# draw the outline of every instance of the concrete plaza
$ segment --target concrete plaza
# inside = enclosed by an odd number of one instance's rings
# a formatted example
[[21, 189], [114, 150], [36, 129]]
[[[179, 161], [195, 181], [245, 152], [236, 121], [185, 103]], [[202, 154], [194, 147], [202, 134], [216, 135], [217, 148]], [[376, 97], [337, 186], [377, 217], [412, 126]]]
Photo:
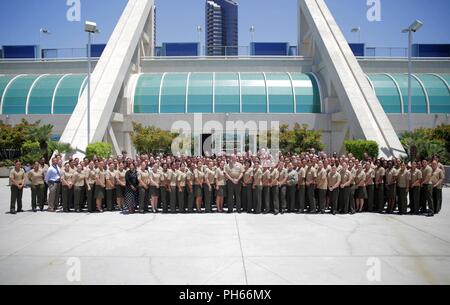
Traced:
[[[0, 284], [283, 284], [450, 284], [450, 209], [447, 204], [450, 199], [450, 190], [445, 190], [444, 208], [441, 214], [433, 218], [408, 216], [392, 216], [373, 214], [365, 214], [353, 216], [309, 215], [230, 215], [214, 214], [192, 215], [134, 215], [124, 216], [119, 213], [89, 214], [36, 213], [28, 212], [16, 215], [5, 214], [9, 209], [9, 190], [6, 179], [0, 179]], [[80, 262], [81, 282], [70, 282], [71, 267], [67, 263]], [[25, 189], [24, 210], [30, 209], [30, 191]], [[372, 281], [378, 276], [373, 277], [374, 265], [380, 281]]]

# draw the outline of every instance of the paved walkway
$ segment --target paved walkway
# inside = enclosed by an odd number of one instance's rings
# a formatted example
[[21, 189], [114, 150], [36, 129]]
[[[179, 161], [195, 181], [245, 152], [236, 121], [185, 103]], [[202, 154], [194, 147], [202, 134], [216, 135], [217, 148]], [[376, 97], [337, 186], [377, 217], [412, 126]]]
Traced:
[[[9, 209], [9, 192], [5, 179], [0, 179], [0, 284], [360, 284], [450, 284], [450, 190], [445, 190], [443, 213], [433, 218], [408, 216], [387, 216], [375, 214], [364, 214], [355, 216], [307, 215], [227, 215], [215, 214], [193, 215], [135, 215], [125, 216], [118, 213], [106, 213], [99, 215], [77, 214], [25, 213], [17, 215], [5, 214]], [[26, 209], [30, 208], [28, 189], [24, 201]], [[79, 276], [81, 282], [70, 282]]]

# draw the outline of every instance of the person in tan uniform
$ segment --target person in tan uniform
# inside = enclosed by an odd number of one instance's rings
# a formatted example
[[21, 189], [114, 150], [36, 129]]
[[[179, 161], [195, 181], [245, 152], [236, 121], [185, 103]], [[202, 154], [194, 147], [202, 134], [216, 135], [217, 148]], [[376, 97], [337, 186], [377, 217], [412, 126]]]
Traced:
[[187, 205], [188, 213], [193, 213], [194, 211], [195, 194], [194, 193], [194, 176], [193, 172], [195, 168], [195, 166], [193, 162], [190, 169], [189, 167], [186, 171], [186, 181], [187, 201]]
[[396, 168], [395, 169], [394, 164], [391, 160], [388, 163], [388, 169], [386, 172], [386, 181], [385, 188], [387, 193], [388, 205], [387, 213], [390, 214], [394, 212], [396, 204], [397, 192], [397, 180], [398, 172]]
[[255, 214], [261, 214], [262, 210], [262, 199], [263, 181], [262, 183], [263, 175], [263, 171], [259, 163], [259, 161], [256, 161], [254, 165], [253, 193], [254, 211]]
[[443, 184], [445, 177], [443, 170], [440, 167], [438, 161], [436, 161], [436, 160], [432, 162], [432, 167], [433, 171], [431, 179], [432, 184], [433, 188], [433, 195], [434, 211], [437, 215], [441, 210], [442, 206], [442, 192]]
[[[224, 212], [223, 205], [224, 207], [225, 186], [225, 178], [224, 169], [225, 163], [224, 161], [220, 161], [219, 165], [216, 169], [215, 174], [216, 194], [216, 203], [219, 214]], [[249, 203], [250, 207], [252, 206], [252, 203]]]
[[271, 171], [270, 167], [265, 167], [263, 170], [262, 185], [263, 183], [263, 214], [268, 214], [270, 211], [270, 198], [271, 178]]
[[105, 198], [106, 176], [105, 164], [104, 161], [100, 161], [99, 163], [98, 161], [98, 167], [96, 171], [96, 178], [94, 194], [94, 200], [95, 198], [97, 212], [103, 213], [103, 201]]
[[355, 178], [354, 181], [356, 189], [355, 193], [356, 207], [356, 212], [360, 212], [359, 213], [363, 212], [364, 207], [364, 203], [367, 196], [366, 183], [366, 174], [361, 163], [359, 163], [356, 168]]
[[87, 181], [86, 173], [83, 169], [82, 165], [78, 163], [77, 170], [73, 175], [74, 191], [74, 206], [75, 212], [81, 212], [82, 207], [84, 204], [85, 193], [86, 187], [86, 179]]
[[204, 179], [203, 188], [204, 200], [205, 212], [207, 213], [211, 213], [212, 211], [213, 198], [212, 196], [214, 187], [215, 173], [213, 166], [213, 162], [209, 161], [208, 164], [203, 167]]
[[271, 170], [271, 174], [270, 178], [271, 182], [271, 194], [273, 206], [273, 211], [276, 216], [280, 213], [280, 208], [279, 195], [280, 183], [279, 179], [280, 175], [278, 168], [278, 166], [273, 166]]
[[62, 194], [63, 212], [67, 212], [66, 213], [70, 212], [71, 200], [72, 202], [74, 185], [73, 178], [74, 172], [71, 170], [69, 162], [64, 165], [64, 170], [62, 171], [61, 172]]
[[203, 193], [202, 186], [203, 184], [205, 179], [205, 175], [202, 169], [203, 168], [203, 164], [200, 160], [196, 166], [193, 173], [194, 177], [194, 192], [196, 209], [198, 213], [202, 212]]
[[340, 185], [341, 181], [341, 177], [339, 173], [337, 172], [337, 168], [334, 164], [331, 168], [330, 172], [328, 175], [327, 179], [329, 191], [329, 195], [331, 207], [331, 213], [335, 216], [338, 211], [338, 202]]
[[287, 176], [286, 180], [287, 190], [287, 199], [289, 203], [289, 212], [292, 213], [296, 213], [296, 200], [297, 200], [296, 196], [299, 176], [297, 170], [295, 169], [293, 164], [288, 159], [287, 162]]
[[227, 180], [227, 197], [228, 213], [232, 213], [234, 209], [234, 206], [236, 206], [237, 212], [241, 214], [241, 180], [244, 173], [244, 169], [243, 165], [237, 162], [237, 157], [234, 155], [232, 155], [230, 161], [225, 167], [225, 176]]
[[158, 211], [159, 195], [159, 191], [162, 173], [159, 170], [159, 166], [156, 162], [149, 173], [149, 190], [150, 204], [152, 208], [153, 213], [157, 213]]
[[418, 215], [419, 214], [420, 204], [420, 196], [421, 188], [422, 172], [417, 167], [417, 163], [412, 161], [411, 165], [410, 176], [410, 186], [409, 188], [410, 192], [409, 196], [410, 200], [410, 207], [411, 209], [410, 214], [414, 215]]
[[95, 212], [95, 200], [94, 195], [95, 191], [96, 175], [96, 171], [94, 167], [94, 162], [91, 161], [88, 166], [85, 170], [85, 173], [87, 181], [86, 188], [86, 194], [87, 208], [89, 213]]
[[328, 177], [327, 171], [324, 167], [323, 161], [319, 161], [318, 164], [317, 176], [316, 180], [316, 184], [318, 195], [318, 200], [319, 210], [321, 214], [325, 213], [326, 200], [328, 187]]
[[314, 165], [310, 159], [308, 162], [308, 166], [306, 170], [306, 176], [305, 180], [306, 188], [306, 195], [308, 200], [309, 206], [309, 213], [313, 214], [317, 214], [317, 210], [315, 198], [315, 194], [316, 184], [315, 186], [317, 175], [317, 171], [314, 166]]
[[169, 209], [168, 210], [169, 204], [169, 194], [168, 190], [169, 186], [168, 173], [169, 175], [168, 168], [168, 164], [164, 163], [162, 166], [161, 174], [160, 179], [160, 186], [159, 191], [161, 199], [162, 211], [163, 215], [164, 214], [168, 213]]
[[375, 175], [375, 202], [377, 211], [380, 213], [384, 212], [385, 206], [385, 201], [384, 184], [384, 180], [386, 173], [385, 169], [381, 163], [381, 161], [377, 160], [375, 166], [376, 164]]
[[252, 189], [253, 183], [253, 170], [251, 160], [250, 162], [249, 160], [245, 162], [244, 167], [244, 172], [242, 180], [242, 196], [243, 208], [247, 213], [251, 213], [253, 209]]
[[185, 213], [186, 211], [186, 185], [187, 171], [186, 164], [183, 162], [180, 167], [177, 171], [177, 180], [178, 198], [178, 202], [179, 212], [181, 213]]
[[39, 162], [35, 162], [33, 169], [27, 174], [29, 180], [31, 184], [32, 211], [35, 212], [37, 211], [37, 207], [38, 205], [41, 212], [44, 208], [44, 197], [45, 187], [44, 180], [45, 174], [44, 176], [44, 171], [40, 166]]
[[433, 172], [433, 170], [426, 160], [422, 160], [422, 182], [421, 197], [422, 209], [423, 213], [425, 213], [430, 217], [434, 216], [434, 205], [432, 193], [433, 193], [433, 185], [431, 180]]
[[348, 169], [348, 164], [344, 162], [342, 165], [342, 169], [339, 173], [341, 177], [339, 196], [339, 202], [338, 200], [339, 209], [340, 213], [344, 214], [348, 214], [349, 210], [349, 203], [350, 189], [352, 181], [352, 175], [350, 171]]
[[300, 166], [301, 167], [297, 170], [298, 176], [298, 197], [299, 213], [304, 213], [306, 206], [306, 185], [305, 181], [306, 177], [306, 161], [303, 161]]
[[115, 186], [116, 179], [116, 175], [115, 166], [112, 162], [109, 164], [109, 168], [106, 172], [106, 182], [105, 186], [106, 198], [106, 203], [107, 211], [114, 211], [115, 207], [114, 206], [116, 201], [115, 198], [115, 194], [116, 184]]
[[408, 200], [407, 201], [408, 196], [411, 177], [411, 175], [410, 171], [408, 171], [405, 163], [401, 163], [401, 166], [399, 172], [398, 170], [397, 183], [398, 206], [400, 216], [401, 215], [403, 215], [407, 214], [407, 210]]
[[139, 194], [139, 213], [143, 214], [147, 212], [148, 212], [149, 198], [149, 173], [147, 169], [147, 165], [146, 161], [142, 161], [141, 164], [140, 168], [137, 172], [137, 175], [139, 183], [139, 188], [138, 186]]
[[366, 182], [365, 180], [367, 196], [366, 202], [367, 210], [370, 213], [375, 211], [374, 205], [375, 195], [375, 171], [371, 163], [367, 162], [365, 166]]
[[118, 169], [116, 172], [115, 180], [116, 188], [116, 192], [117, 204], [120, 210], [122, 211], [124, 207], [125, 194], [126, 188], [126, 171], [123, 163], [121, 161], [118, 165]]
[[287, 200], [287, 185], [288, 171], [286, 167], [285, 166], [284, 162], [280, 162], [278, 168], [278, 176], [279, 174], [278, 180], [279, 188], [280, 208], [280, 213], [283, 214], [288, 211]]

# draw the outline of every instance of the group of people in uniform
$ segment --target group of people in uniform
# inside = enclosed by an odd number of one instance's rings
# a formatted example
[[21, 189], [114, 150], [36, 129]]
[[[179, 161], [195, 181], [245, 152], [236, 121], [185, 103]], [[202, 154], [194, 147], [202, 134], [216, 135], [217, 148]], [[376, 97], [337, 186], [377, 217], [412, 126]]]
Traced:
[[42, 210], [47, 203], [49, 212], [98, 212], [119, 210], [125, 213], [160, 213], [243, 212], [259, 214], [308, 213], [354, 214], [362, 212], [394, 213], [432, 216], [440, 212], [442, 204], [442, 191], [446, 170], [437, 157], [407, 164], [398, 159], [387, 160], [383, 159], [373, 160], [365, 154], [364, 160], [358, 160], [352, 154], [340, 156], [313, 152], [272, 156], [263, 150], [257, 154], [248, 153], [207, 157], [169, 156], [159, 155], [155, 156], [141, 155], [134, 159], [123, 156], [106, 159], [82, 160], [74, 159], [64, 163], [59, 156], [53, 158], [50, 165], [46, 165], [44, 160], [35, 163], [32, 169], [26, 173], [18, 161], [10, 174], [11, 196], [11, 213], [22, 212], [22, 194], [27, 178], [31, 187], [31, 206], [33, 211]]

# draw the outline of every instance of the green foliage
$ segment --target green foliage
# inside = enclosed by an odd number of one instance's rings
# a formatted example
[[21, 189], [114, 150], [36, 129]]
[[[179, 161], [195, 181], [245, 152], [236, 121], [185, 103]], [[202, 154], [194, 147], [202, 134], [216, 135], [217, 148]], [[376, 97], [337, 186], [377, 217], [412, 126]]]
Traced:
[[133, 133], [132, 140], [134, 145], [137, 151], [142, 154], [167, 153], [169, 153], [171, 150], [172, 141], [175, 139], [176, 135], [171, 133], [167, 131], [162, 130], [153, 126], [145, 127], [141, 124], [137, 123], [133, 123], [134, 135]]
[[21, 161], [25, 164], [32, 164], [42, 158], [42, 156], [39, 142], [26, 141], [22, 146], [22, 154]]
[[356, 140], [354, 141], [345, 141], [345, 147], [347, 152], [353, 154], [356, 159], [363, 160], [364, 158], [364, 154], [367, 153], [370, 157], [375, 158], [373, 159], [378, 158], [379, 152], [379, 146], [376, 141]]
[[443, 124], [439, 126], [432, 131], [432, 136], [437, 139], [444, 141], [445, 141], [445, 147], [448, 153], [449, 151], [450, 153], [450, 125], [447, 125]]
[[320, 151], [324, 149], [324, 146], [321, 140], [322, 135], [322, 131], [309, 130], [307, 124], [301, 125], [297, 123], [291, 131], [288, 125], [284, 125], [280, 126], [280, 132], [279, 136], [280, 146], [280, 150], [284, 153], [290, 152], [293, 153], [300, 153], [308, 150], [313, 148], [317, 151]]
[[407, 161], [411, 161], [425, 159], [429, 159], [435, 155], [439, 157], [441, 162], [448, 165], [450, 161], [450, 156], [448, 148], [449, 144], [448, 140], [449, 136], [449, 125], [442, 125], [435, 129], [418, 129], [412, 132], [407, 132], [402, 135], [400, 139], [402, 144], [408, 155]]
[[71, 153], [75, 150], [69, 145], [71, 144], [63, 143], [51, 140], [48, 144], [48, 149], [51, 156], [55, 151], [58, 151], [60, 153]]
[[92, 159], [95, 157], [104, 159], [110, 157], [112, 153], [112, 145], [108, 143], [102, 142], [99, 142], [95, 143], [89, 144], [86, 150], [86, 157], [90, 159]]
[[9, 160], [2, 160], [4, 161], [0, 161], [0, 168], [3, 167], [13, 167], [15, 165], [14, 162], [15, 161]]

